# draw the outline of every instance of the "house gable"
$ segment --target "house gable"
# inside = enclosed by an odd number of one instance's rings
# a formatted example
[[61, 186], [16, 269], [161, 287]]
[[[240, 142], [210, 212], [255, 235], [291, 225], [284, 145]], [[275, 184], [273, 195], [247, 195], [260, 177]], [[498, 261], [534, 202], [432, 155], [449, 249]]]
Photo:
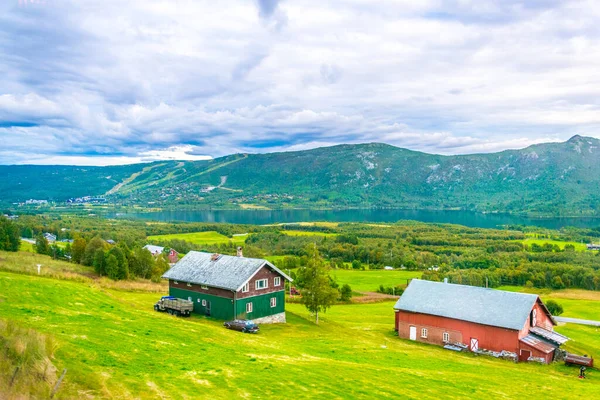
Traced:
[[[286, 277], [278, 272], [278, 271], [270, 267], [269, 263], [265, 263], [260, 269], [258, 269], [254, 275], [248, 279], [236, 293], [237, 298], [244, 298], [266, 294], [285, 290], [285, 281]], [[262, 280], [266, 280], [266, 287], [262, 289], [257, 289], [257, 282]], [[275, 282], [276, 278], [279, 278], [279, 285], [275, 287]], [[247, 292], [242, 291], [247, 284], [248, 290]]]

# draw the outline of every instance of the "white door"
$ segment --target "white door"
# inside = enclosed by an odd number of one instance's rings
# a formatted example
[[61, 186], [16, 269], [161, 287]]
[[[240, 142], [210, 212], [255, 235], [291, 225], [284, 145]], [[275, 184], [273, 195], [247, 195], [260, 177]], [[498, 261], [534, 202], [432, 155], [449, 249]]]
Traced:
[[416, 340], [417, 336], [417, 328], [414, 326], [410, 326], [409, 332], [409, 336], [410, 340]]
[[471, 351], [475, 351], [474, 352], [478, 350], [478, 339], [475, 338], [471, 338], [470, 343], [470, 347]]

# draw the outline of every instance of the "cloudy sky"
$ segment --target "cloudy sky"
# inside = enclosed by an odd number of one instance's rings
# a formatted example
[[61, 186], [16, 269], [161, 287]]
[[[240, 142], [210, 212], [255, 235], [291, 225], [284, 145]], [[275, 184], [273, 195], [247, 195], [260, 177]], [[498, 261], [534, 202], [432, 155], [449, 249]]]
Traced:
[[104, 165], [164, 159], [196, 159], [240, 152], [263, 152], [304, 149], [341, 143], [382, 142], [421, 151], [449, 154], [496, 151], [546, 141], [565, 140], [575, 134], [600, 137], [600, 3], [593, 1], [520, 0], [418, 0], [338, 0], [332, 3], [319, 0], [1, 0], [0, 13], [0, 164], [65, 164]]

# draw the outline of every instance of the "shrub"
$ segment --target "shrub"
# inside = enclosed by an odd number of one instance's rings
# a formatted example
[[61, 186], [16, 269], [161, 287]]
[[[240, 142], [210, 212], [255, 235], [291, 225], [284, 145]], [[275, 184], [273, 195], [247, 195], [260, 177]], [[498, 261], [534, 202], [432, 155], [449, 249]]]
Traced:
[[548, 300], [545, 304], [549, 311], [553, 316], [558, 316], [562, 314], [564, 310], [562, 306], [555, 301], [553, 300]]

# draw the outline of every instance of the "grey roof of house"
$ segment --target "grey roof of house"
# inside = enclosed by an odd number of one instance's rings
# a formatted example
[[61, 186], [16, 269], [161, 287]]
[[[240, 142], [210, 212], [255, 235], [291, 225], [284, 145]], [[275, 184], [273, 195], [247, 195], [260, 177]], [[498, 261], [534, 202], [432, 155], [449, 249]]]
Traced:
[[534, 305], [538, 299], [538, 295], [503, 291], [470, 286], [413, 279], [394, 307], [395, 309], [438, 316], [516, 330], [521, 330], [524, 326]]
[[148, 250], [149, 251], [154, 254], [157, 253], [161, 253], [164, 251], [164, 247], [160, 246], [153, 245], [147, 244], [149, 245], [145, 245], [143, 248]]
[[288, 280], [293, 280], [268, 261], [263, 259], [259, 259], [224, 255], [219, 255], [218, 259], [214, 261], [212, 259], [213, 254], [202, 252], [190, 251], [169, 270], [161, 277], [172, 280], [192, 283], [236, 291], [240, 290], [244, 284], [254, 276], [262, 266], [267, 265]]

